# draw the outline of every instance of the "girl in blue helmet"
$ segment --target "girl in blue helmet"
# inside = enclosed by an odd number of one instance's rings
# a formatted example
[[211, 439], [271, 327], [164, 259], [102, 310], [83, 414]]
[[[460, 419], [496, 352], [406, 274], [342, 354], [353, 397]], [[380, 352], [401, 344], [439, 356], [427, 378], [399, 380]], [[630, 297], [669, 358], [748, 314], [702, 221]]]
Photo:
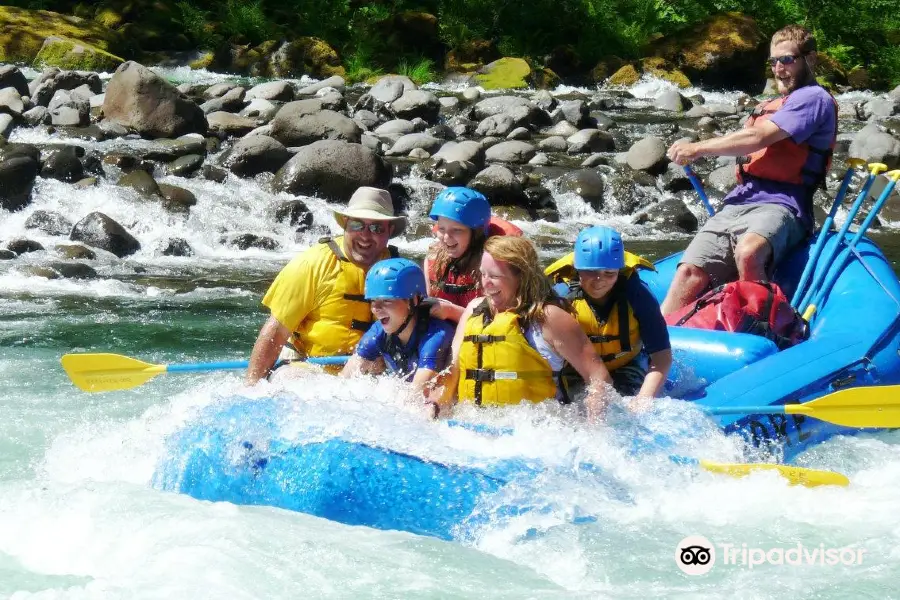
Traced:
[[371, 302], [371, 311], [376, 320], [363, 336], [352, 356], [341, 372], [341, 376], [348, 377], [358, 374], [380, 374], [386, 371], [393, 373], [421, 388], [449, 363], [455, 324], [429, 316], [430, 304], [422, 302], [426, 295], [425, 277], [421, 268], [412, 261], [402, 258], [394, 258], [377, 262], [368, 272], [365, 282], [365, 299]]
[[[639, 268], [654, 268], [652, 264], [637, 256], [625, 251], [621, 235], [609, 227], [596, 226], [582, 230], [577, 238], [571, 263], [578, 277], [556, 288], [572, 303], [578, 321], [612, 376], [614, 388], [623, 396], [657, 397], [661, 392], [672, 364], [672, 355], [667, 326], [661, 313], [659, 303], [637, 274]], [[554, 267], [550, 266], [547, 273], [553, 276]]]
[[506, 221], [491, 216], [491, 207], [486, 197], [478, 191], [464, 187], [448, 187], [437, 196], [430, 211], [430, 218], [435, 221], [434, 232], [437, 241], [430, 247], [424, 264], [428, 279], [428, 295], [436, 301], [432, 314], [449, 320], [458, 321], [468, 303], [481, 294], [478, 271], [485, 241], [489, 235], [521, 235], [521, 230]]

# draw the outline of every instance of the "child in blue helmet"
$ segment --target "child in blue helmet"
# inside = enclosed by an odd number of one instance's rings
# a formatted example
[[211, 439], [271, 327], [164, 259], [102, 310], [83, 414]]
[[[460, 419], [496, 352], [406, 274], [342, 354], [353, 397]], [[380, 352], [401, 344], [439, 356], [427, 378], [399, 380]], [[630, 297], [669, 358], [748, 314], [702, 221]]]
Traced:
[[371, 302], [371, 310], [376, 320], [363, 336], [352, 356], [341, 372], [341, 376], [348, 377], [358, 374], [379, 374], [387, 371], [400, 376], [420, 389], [449, 363], [451, 356], [451, 345], [455, 330], [455, 324], [429, 316], [431, 305], [423, 301], [426, 295], [425, 275], [418, 265], [408, 259], [395, 258], [377, 262], [368, 272], [365, 282], [365, 299]]
[[453, 321], [458, 321], [468, 303], [481, 294], [479, 272], [480, 263], [486, 238], [491, 235], [521, 235], [521, 230], [509, 223], [491, 215], [491, 207], [486, 197], [478, 191], [464, 187], [447, 187], [436, 198], [428, 215], [435, 222], [434, 233], [437, 241], [430, 247], [423, 266], [428, 278], [428, 295], [435, 300], [434, 315]]
[[[596, 226], [582, 230], [577, 237], [571, 263], [577, 276], [555, 288], [572, 303], [578, 321], [604, 362], [612, 377], [614, 386], [619, 393], [626, 396], [656, 397], [661, 393], [672, 363], [672, 355], [667, 326], [661, 313], [659, 303], [637, 274], [639, 268], [654, 268], [652, 264], [637, 256], [626, 252], [619, 232], [608, 227]], [[554, 269], [552, 265], [547, 271], [552, 277]]]

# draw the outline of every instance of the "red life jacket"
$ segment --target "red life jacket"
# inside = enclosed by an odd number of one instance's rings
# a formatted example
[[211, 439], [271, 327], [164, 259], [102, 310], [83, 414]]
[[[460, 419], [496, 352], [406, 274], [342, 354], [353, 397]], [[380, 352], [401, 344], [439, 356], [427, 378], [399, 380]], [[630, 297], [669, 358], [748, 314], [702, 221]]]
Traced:
[[[740, 182], [744, 175], [786, 183], [806, 185], [813, 189], [824, 183], [825, 178], [830, 167], [832, 154], [836, 143], [837, 125], [829, 148], [816, 148], [806, 142], [797, 144], [790, 136], [737, 160], [737, 175]], [[753, 127], [757, 122], [767, 121], [779, 110], [783, 107], [790, 95], [759, 103], [745, 123], [745, 128]], [[835, 113], [835, 123], [837, 123], [838, 105], [832, 96]]]
[[781, 350], [805, 340], [810, 335], [807, 324], [791, 305], [779, 286], [774, 283], [742, 280], [725, 284], [710, 291], [693, 303], [664, 318], [668, 325], [760, 335], [775, 342]]
[[[444, 299], [463, 307], [467, 306], [470, 301], [481, 295], [478, 285], [476, 272], [460, 273], [451, 265], [444, 274], [436, 274], [434, 262], [430, 262], [427, 275], [430, 288], [433, 292], [432, 297]], [[488, 225], [487, 236], [506, 235], [520, 237], [523, 233], [519, 227], [499, 217], [491, 216]], [[436, 223], [432, 230], [436, 230]]]

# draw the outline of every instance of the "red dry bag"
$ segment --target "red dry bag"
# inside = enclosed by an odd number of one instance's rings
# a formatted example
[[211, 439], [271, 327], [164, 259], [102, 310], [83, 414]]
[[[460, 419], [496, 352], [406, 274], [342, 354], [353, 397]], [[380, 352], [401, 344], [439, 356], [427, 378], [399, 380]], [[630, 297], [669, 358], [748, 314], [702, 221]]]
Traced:
[[669, 325], [761, 335], [773, 341], [781, 349], [792, 346], [808, 338], [809, 332], [807, 324], [792, 306], [780, 287], [775, 283], [756, 281], [735, 281], [718, 287], [708, 292], [694, 303], [666, 317], [666, 321]]

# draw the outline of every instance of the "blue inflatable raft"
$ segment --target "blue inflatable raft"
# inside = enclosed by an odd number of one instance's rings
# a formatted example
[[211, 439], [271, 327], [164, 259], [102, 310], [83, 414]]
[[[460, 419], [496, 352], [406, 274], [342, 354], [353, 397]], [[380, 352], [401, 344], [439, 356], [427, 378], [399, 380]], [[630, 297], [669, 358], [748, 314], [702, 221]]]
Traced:
[[[167, 455], [155, 474], [154, 485], [205, 500], [268, 505], [299, 511], [348, 524], [407, 531], [447, 539], [464, 539], [479, 523], [544, 509], [530, 485], [543, 466], [516, 460], [465, 462], [431, 457], [342, 435], [289, 440], [279, 436], [272, 402], [246, 400], [208, 409], [199, 419], [170, 438]], [[811, 400], [845, 387], [900, 383], [900, 285], [889, 262], [873, 242], [863, 239], [812, 320], [810, 339], [780, 352], [772, 341], [757, 336], [671, 327], [675, 365], [667, 385], [668, 395], [706, 407], [777, 405]], [[713, 418], [726, 433], [738, 432], [757, 445], [778, 452], [786, 463], [805, 449], [836, 434], [851, 434], [859, 432], [801, 416], [738, 415]], [[809, 248], [803, 246], [780, 266], [774, 278], [790, 298], [806, 263]], [[674, 255], [658, 262], [656, 271], [640, 273], [658, 299], [663, 299], [681, 255]], [[627, 501], [627, 492], [600, 470], [578, 476], [592, 476], [612, 501]], [[240, 423], [253, 423], [258, 433], [250, 437]], [[826, 256], [837, 240], [833, 235], [825, 245]]]

